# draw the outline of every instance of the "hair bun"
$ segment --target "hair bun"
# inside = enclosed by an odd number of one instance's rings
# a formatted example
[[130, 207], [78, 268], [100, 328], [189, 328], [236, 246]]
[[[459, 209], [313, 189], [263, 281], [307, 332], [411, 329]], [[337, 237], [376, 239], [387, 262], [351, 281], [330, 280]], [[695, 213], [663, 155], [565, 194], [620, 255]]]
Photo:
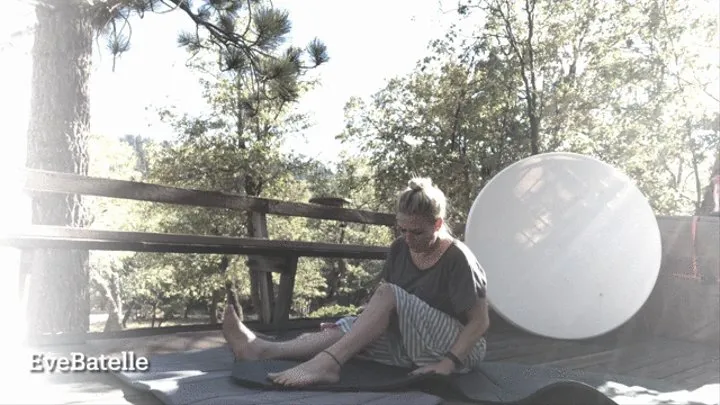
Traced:
[[434, 185], [431, 178], [414, 175], [407, 183], [407, 188], [398, 193], [396, 204], [396, 211], [405, 215], [422, 217], [434, 221], [440, 218], [445, 219], [447, 202], [446, 198], [443, 192]]
[[419, 178], [414, 178], [409, 181], [408, 185], [411, 190], [416, 191], [422, 191], [431, 187], [432, 187], [432, 183], [431, 179], [427, 178], [421, 178], [417, 177]]

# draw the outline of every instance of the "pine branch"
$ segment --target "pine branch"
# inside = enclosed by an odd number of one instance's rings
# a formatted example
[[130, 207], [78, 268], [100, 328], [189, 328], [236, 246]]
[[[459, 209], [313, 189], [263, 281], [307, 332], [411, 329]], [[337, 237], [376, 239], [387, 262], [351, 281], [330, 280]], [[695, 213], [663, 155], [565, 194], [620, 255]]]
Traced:
[[[244, 32], [241, 35], [244, 39], [250, 31], [250, 30], [252, 23], [252, 19], [248, 19]], [[252, 16], [252, 6], [251, 1], [253, 0], [247, 0], [248, 14]]]
[[[136, 13], [142, 18], [147, 11], [162, 14], [172, 11], [182, 10], [196, 25], [195, 34], [184, 32], [179, 35], [178, 44], [187, 48], [194, 57], [202, 50], [213, 50], [216, 46], [221, 52], [222, 70], [248, 70], [254, 75], [258, 76], [258, 82], [269, 80], [266, 75], [271, 77], [287, 70], [288, 64], [297, 66], [296, 75], [302, 70], [314, 68], [329, 60], [326, 46], [316, 38], [306, 48], [312, 63], [305, 67], [301, 62], [301, 51], [295, 48], [288, 49], [283, 56], [274, 56], [271, 51], [284, 43], [286, 35], [290, 32], [291, 26], [288, 13], [271, 7], [253, 7], [261, 4], [260, 0], [208, 0], [194, 12], [189, 0], [75, 0], [90, 5], [92, 22], [98, 33], [108, 37], [108, 48], [115, 58], [129, 49], [132, 36], [132, 28], [129, 20], [131, 13]], [[245, 4], [248, 17], [242, 34], [236, 33], [238, 14]], [[204, 45], [199, 32], [201, 27], [205, 29], [209, 35]], [[292, 86], [279, 86], [279, 91], [292, 95]], [[167, 10], [160, 10], [162, 4]]]
[[[132, 34], [131, 15], [136, 14], [142, 18], [146, 12], [161, 14], [173, 11], [182, 11], [195, 24], [195, 30], [180, 32], [176, 42], [190, 52], [190, 58], [186, 64], [191, 64], [190, 59], [204, 51], [217, 54], [221, 77], [228, 72], [238, 77], [238, 86], [248, 91], [245, 112], [250, 113], [249, 120], [269, 105], [280, 106], [276, 111], [276, 119], [287, 104], [296, 101], [303, 86], [297, 80], [305, 70], [312, 69], [329, 60], [326, 45], [316, 38], [303, 48], [291, 46], [279, 51], [291, 29], [291, 24], [288, 12], [263, 5], [263, 0], [204, 0], [200, 6], [193, 6], [190, 0], [74, 0], [92, 3], [89, 9], [91, 19], [97, 33], [107, 38], [107, 47], [113, 56], [113, 71], [115, 67], [115, 58], [130, 49]], [[304, 53], [308, 55], [309, 63], [303, 63]], [[246, 23], [241, 23], [241, 18], [246, 18]], [[206, 35], [200, 36], [201, 28]]]
[[165, 14], [171, 12], [172, 12], [178, 9], [178, 5], [176, 4], [172, 4], [174, 5], [169, 4], [164, 0], [159, 0], [160, 2], [161, 3], [167, 7], [168, 7], [168, 10], [162, 11], [158, 11], [153, 7], [152, 6], [152, 11], [157, 14]]
[[315, 65], [318, 66], [328, 61], [329, 57], [327, 53], [327, 46], [323, 43], [317, 38], [314, 38], [308, 46], [307, 49], [308, 52], [311, 56]]
[[222, 28], [211, 22], [206, 18], [202, 18], [200, 14], [195, 14], [188, 5], [186, 0], [166, 0], [171, 3], [175, 4], [178, 8], [187, 14], [194, 23], [205, 28], [215, 40], [219, 41], [228, 51], [235, 47], [242, 49], [248, 53], [256, 52], [262, 56], [271, 57], [273, 56], [260, 50], [251, 50], [251, 46], [245, 40], [245, 39], [232, 31], [224, 31]]

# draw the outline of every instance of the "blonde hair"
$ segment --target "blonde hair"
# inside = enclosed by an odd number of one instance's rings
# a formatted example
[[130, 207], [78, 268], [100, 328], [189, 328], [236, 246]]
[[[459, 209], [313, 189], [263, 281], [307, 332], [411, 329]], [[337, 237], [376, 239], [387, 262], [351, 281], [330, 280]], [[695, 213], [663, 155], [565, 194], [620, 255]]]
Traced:
[[433, 221], [439, 219], [445, 219], [447, 206], [447, 200], [445, 194], [438, 188], [433, 185], [431, 179], [426, 177], [414, 177], [408, 183], [408, 187], [398, 194], [396, 205], [396, 212], [406, 215], [420, 216], [425, 217]]

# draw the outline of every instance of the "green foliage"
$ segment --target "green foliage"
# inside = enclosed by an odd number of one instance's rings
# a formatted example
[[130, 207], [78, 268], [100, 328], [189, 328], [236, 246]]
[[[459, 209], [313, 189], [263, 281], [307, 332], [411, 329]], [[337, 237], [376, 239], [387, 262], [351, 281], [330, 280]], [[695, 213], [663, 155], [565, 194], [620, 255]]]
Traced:
[[[127, 261], [133, 257], [133, 252], [113, 252], [91, 251], [89, 257], [90, 286], [93, 305], [104, 307], [112, 306], [111, 301], [117, 307], [117, 311], [122, 311], [123, 291], [132, 290], [132, 286], [127, 285], [128, 277], [132, 277], [133, 269], [127, 266]], [[110, 178], [126, 180], [138, 180], [142, 179], [142, 173], [137, 170], [138, 164], [135, 152], [131, 146], [118, 140], [94, 134], [89, 139], [89, 153], [91, 157], [87, 174], [94, 177]], [[85, 208], [89, 215], [89, 226], [96, 229], [119, 230], [131, 230], [136, 223], [142, 220], [139, 215], [138, 204], [127, 200], [115, 199], [87, 196], [85, 200]]]
[[359, 308], [353, 305], [347, 306], [335, 305], [331, 305], [319, 309], [309, 314], [308, 317], [313, 318], [331, 318], [349, 316], [357, 316], [361, 310]]
[[[146, 181], [181, 187], [220, 191], [242, 195], [263, 196], [266, 189], [280, 189], [287, 172], [283, 156], [277, 152], [285, 134], [306, 125], [304, 117], [293, 113], [291, 104], [312, 84], [302, 79], [307, 70], [327, 61], [326, 47], [316, 39], [304, 50], [293, 46], [283, 47], [290, 30], [289, 15], [260, 1], [207, 1], [193, 6], [176, 2], [178, 10], [187, 14], [200, 29], [181, 33], [178, 42], [192, 54], [191, 66], [200, 76], [209, 110], [207, 115], [177, 115], [170, 109], [161, 110], [161, 117], [176, 129], [178, 138], [154, 150], [148, 160]], [[208, 255], [163, 255], [159, 256], [137, 255], [143, 269], [152, 269], [151, 262], [165, 269], [172, 268], [174, 290], [182, 291], [186, 298], [215, 305], [225, 282], [231, 281], [238, 287], [240, 295], [249, 296], [252, 290], [244, 258]], [[149, 205], [143, 215], [151, 219], [144, 227], [146, 231], [198, 234], [243, 236], [254, 234], [248, 215], [242, 212], [191, 207], [173, 207]], [[153, 5], [145, 2], [146, 10]], [[302, 61], [308, 55], [309, 62]]]
[[353, 99], [347, 106], [348, 124], [340, 139], [362, 145], [364, 153], [376, 169], [378, 200], [390, 202], [394, 191], [415, 173], [433, 177], [451, 198], [451, 218], [462, 222], [477, 191], [498, 171], [529, 154], [548, 151], [570, 151], [595, 156], [623, 170], [638, 184], [658, 214], [687, 214], [699, 207], [701, 195], [694, 180], [705, 182], [718, 146], [718, 132], [709, 129], [718, 104], [717, 91], [707, 86], [716, 78], [717, 60], [704, 57], [708, 48], [717, 49], [716, 21], [700, 8], [681, 2], [640, 1], [631, 6], [621, 1], [598, 2], [591, 0], [575, 2], [532, 0], [516, 3], [506, 0], [470, 0], [460, 5], [467, 22], [477, 22], [468, 33], [454, 26], [445, 37], [432, 43], [430, 53], [410, 76], [394, 79], [367, 102]]
[[[279, 150], [285, 135], [307, 127], [306, 117], [294, 113], [292, 103], [299, 94], [313, 86], [312, 81], [302, 81], [303, 68], [299, 59], [300, 51], [291, 47], [279, 52], [282, 41], [269, 40], [268, 33], [276, 31], [287, 33], [287, 16], [267, 9], [258, 13], [267, 21], [256, 23], [265, 37], [258, 40], [265, 53], [257, 58], [258, 64], [246, 62], [242, 55], [223, 49], [220, 58], [233, 69], [217, 71], [212, 61], [217, 57], [211, 45], [218, 45], [216, 37], [200, 38], [184, 35], [183, 43], [196, 53], [192, 67], [200, 76], [209, 110], [207, 115], [177, 115], [171, 109], [161, 110], [161, 117], [172, 124], [178, 133], [177, 139], [159, 145], [135, 142], [137, 152], [143, 156], [144, 180], [153, 183], [305, 202], [318, 192], [321, 184], [330, 186], [329, 191], [355, 196], [362, 205], [370, 205], [373, 193], [368, 184], [349, 172], [333, 183], [314, 175], [311, 167], [322, 168], [317, 162], [303, 162], [295, 157], [282, 155]], [[207, 255], [140, 254], [133, 256], [131, 266], [135, 270], [125, 284], [130, 291], [127, 299], [145, 307], [172, 306], [179, 301], [212, 304], [227, 280], [234, 283], [242, 300], [248, 300], [253, 291], [244, 258]], [[195, 234], [248, 236], [252, 230], [248, 216], [236, 211], [145, 204], [137, 215], [145, 219], [133, 225], [135, 230]], [[301, 316], [316, 308], [318, 299], [327, 297], [325, 274], [332, 271], [329, 261], [317, 259], [301, 259], [298, 266], [293, 311]], [[270, 238], [298, 240], [337, 240], [339, 225], [301, 218], [270, 216], [267, 221]], [[382, 238], [379, 230], [370, 230], [365, 236], [353, 231], [347, 233], [355, 242]], [[313, 61], [320, 63], [327, 59], [318, 50], [323, 46], [316, 41], [310, 49]], [[277, 59], [270, 56], [275, 50], [286, 56], [294, 65], [277, 64]], [[369, 273], [356, 264], [350, 264], [351, 275], [358, 274], [357, 280]], [[258, 74], [265, 75], [266, 81], [258, 86]], [[223, 26], [229, 29], [232, 22], [225, 21]], [[370, 273], [378, 266], [370, 265]], [[308, 173], [304, 179], [300, 172]]]
[[521, 113], [512, 96], [508, 95], [498, 74], [492, 67], [480, 64], [472, 68], [449, 62], [436, 69], [428, 66], [406, 78], [394, 79], [382, 90], [375, 95], [369, 105], [356, 99], [347, 106], [347, 115], [351, 117], [346, 130], [339, 139], [361, 143], [369, 164], [376, 168], [377, 195], [374, 200], [384, 202], [382, 210], [391, 211], [395, 195], [414, 173], [432, 177], [451, 198], [452, 205], [449, 211], [449, 221], [462, 221], [481, 185], [506, 165], [528, 153], [528, 144], [521, 134], [522, 125], [513, 121]]
[[[198, 1], [176, 0], [101, 0], [89, 2], [92, 22], [98, 33], [107, 38], [107, 48], [114, 57], [130, 50], [133, 17], [143, 18], [147, 13], [158, 13], [177, 12], [185, 14], [196, 27], [179, 33], [178, 44], [194, 54], [207, 50], [218, 54], [218, 68], [223, 71], [231, 70], [236, 71], [251, 70], [258, 88], [269, 87], [274, 95], [286, 101], [293, 101], [297, 96], [295, 78], [304, 70], [318, 66], [328, 60], [326, 45], [317, 39], [310, 42], [305, 49], [290, 47], [279, 53], [274, 53], [285, 41], [291, 29], [289, 14], [272, 6], [272, 2], [260, 0], [206, 0]], [[303, 54], [307, 54], [307, 63], [303, 63]]]
[[[297, 47], [280, 48], [290, 26], [287, 14], [251, 1], [252, 12], [236, 1], [198, 3], [192, 12], [207, 35], [183, 34], [179, 42], [195, 56], [191, 65], [200, 77], [209, 112], [197, 115], [177, 115], [170, 107], [160, 113], [176, 129], [177, 139], [160, 144], [129, 136], [122, 142], [96, 140], [91, 174], [106, 177], [136, 179], [163, 184], [307, 203], [313, 197], [340, 197], [349, 200], [348, 208], [392, 212], [395, 195], [415, 173], [432, 177], [450, 198], [450, 222], [463, 222], [478, 191], [500, 170], [530, 154], [549, 151], [572, 151], [597, 157], [623, 170], [639, 185], [658, 214], [688, 214], [699, 207], [710, 167], [720, 159], [720, 115], [716, 112], [717, 95], [707, 82], [718, 62], [702, 56], [712, 41], [716, 22], [699, 10], [681, 2], [638, 1], [632, 6], [624, 2], [530, 0], [518, 3], [505, 0], [472, 0], [459, 5], [465, 20], [476, 23], [469, 34], [454, 26], [445, 37], [432, 42], [427, 55], [411, 75], [395, 78], [368, 100], [352, 99], [346, 105], [347, 126], [338, 139], [360, 145], [359, 153], [341, 157], [336, 166], [279, 152], [287, 135], [308, 127], [307, 117], [294, 111], [293, 101], [316, 84], [304, 76], [307, 69], [327, 60], [322, 44], [316, 43], [303, 54]], [[211, 309], [222, 300], [225, 283], [232, 280], [243, 303], [249, 302], [253, 289], [244, 256], [143, 254], [101, 255], [92, 260], [99, 305], [113, 298], [112, 285], [119, 279], [122, 301], [135, 304], [141, 313], [176, 314], [191, 305]], [[300, 258], [292, 305], [292, 315], [316, 317], [354, 315], [373, 291], [382, 261]], [[97, 200], [93, 205], [98, 227], [159, 232], [244, 236], [254, 231], [247, 215], [236, 211]], [[271, 215], [267, 219], [269, 238], [388, 246], [395, 237], [387, 227]], [[254, 47], [255, 53], [243, 51], [244, 46]], [[312, 62], [300, 61], [305, 54]]]

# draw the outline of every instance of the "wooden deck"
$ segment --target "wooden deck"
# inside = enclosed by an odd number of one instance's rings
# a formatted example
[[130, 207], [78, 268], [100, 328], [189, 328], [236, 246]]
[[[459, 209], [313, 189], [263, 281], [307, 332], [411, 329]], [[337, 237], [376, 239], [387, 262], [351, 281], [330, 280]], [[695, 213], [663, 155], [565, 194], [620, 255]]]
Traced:
[[[604, 371], [663, 380], [679, 384], [685, 389], [694, 390], [703, 386], [720, 383], [720, 348], [707, 345], [662, 339], [639, 340], [618, 334], [588, 341], [575, 342], [557, 341], [532, 336], [507, 328], [500, 328], [489, 335], [487, 360], [501, 360], [529, 364], [542, 364], [594, 371]], [[6, 365], [6, 371], [15, 374], [4, 377], [11, 389], [0, 396], [0, 403], [55, 404], [114, 404], [161, 405], [160, 401], [150, 394], [140, 392], [126, 387], [111, 375], [100, 373], [74, 374], [28, 374], [29, 362], [26, 354], [25, 365], [13, 368]], [[69, 353], [73, 351], [81, 351], [87, 353], [115, 353], [129, 349], [140, 355], [145, 355], [223, 346], [224, 342], [220, 331], [206, 331], [144, 337], [93, 341], [81, 346], [43, 347], [30, 352]]]

